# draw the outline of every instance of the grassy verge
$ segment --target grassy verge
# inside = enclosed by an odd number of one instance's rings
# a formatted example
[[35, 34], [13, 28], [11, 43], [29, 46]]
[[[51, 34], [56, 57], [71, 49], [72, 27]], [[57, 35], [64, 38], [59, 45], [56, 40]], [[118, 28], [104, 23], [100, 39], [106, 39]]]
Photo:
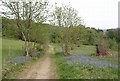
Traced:
[[[99, 68], [92, 66], [88, 66], [82, 63], [77, 63], [67, 64], [66, 59], [64, 58], [65, 56], [60, 52], [58, 52], [58, 50], [61, 51], [60, 46], [58, 45], [54, 45], [55, 49], [56, 49], [55, 52], [56, 50], [55, 59], [56, 67], [58, 75], [59, 78], [62, 79], [118, 79], [118, 68], [108, 68], [110, 67]], [[77, 47], [71, 52], [73, 56], [74, 55], [87, 55], [91, 57], [89, 58], [94, 59], [98, 59], [113, 63], [114, 64], [118, 64], [118, 60], [115, 60], [118, 58], [114, 59], [113, 57], [104, 57], [90, 56], [91, 54], [95, 53], [95, 46], [88, 46], [82, 45], [81, 47]], [[111, 50], [112, 52], [116, 54], [117, 53]]]
[[30, 62], [22, 63], [23, 64], [17, 63], [9, 63], [9, 62], [5, 64], [4, 63], [4, 67], [2, 71], [2, 79], [17, 79], [19, 74], [25, 69], [28, 68], [34, 64], [37, 60], [38, 59], [42, 57], [44, 55], [42, 54], [39, 58], [37, 57], [32, 57], [32, 60]]
[[118, 69], [113, 69], [111, 70], [106, 67], [107, 68], [99, 68], [93, 67], [89, 67], [83, 64], [75, 63], [71, 64], [67, 64], [63, 55], [61, 54], [55, 54], [55, 60], [57, 68], [57, 72], [60, 79], [117, 79], [118, 77]]

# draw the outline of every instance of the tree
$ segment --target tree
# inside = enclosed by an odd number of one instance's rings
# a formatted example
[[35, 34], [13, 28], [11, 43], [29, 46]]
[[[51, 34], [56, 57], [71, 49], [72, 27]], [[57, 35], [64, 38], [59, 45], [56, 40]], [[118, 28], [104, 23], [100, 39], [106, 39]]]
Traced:
[[108, 36], [110, 46], [109, 44], [109, 48], [113, 50], [118, 50], [119, 37], [118, 32], [119, 34], [118, 30], [119, 32], [119, 28], [115, 28], [117, 29], [108, 29], [106, 32], [107, 37]]
[[119, 41], [118, 38], [119, 38], [118, 33], [118, 28], [114, 29], [108, 29], [106, 32], [107, 36], [111, 39], [116, 39], [114, 40], [118, 42]]
[[71, 44], [71, 35], [72, 35], [70, 27], [77, 26], [81, 24], [81, 18], [79, 17], [77, 11], [73, 8], [69, 6], [71, 5], [63, 5], [63, 7], [61, 7], [55, 6], [55, 10], [53, 12], [52, 18], [53, 16], [52, 24], [53, 22], [55, 26], [56, 25], [63, 28], [60, 29], [61, 34], [60, 32], [60, 34], [61, 42], [64, 54], [70, 54], [69, 51]]
[[20, 0], [21, 1], [15, 2], [8, 2], [2, 1], [5, 7], [8, 8], [8, 11], [3, 12], [4, 15], [8, 17], [12, 17], [16, 19], [16, 21], [17, 27], [19, 31], [22, 35], [23, 38], [25, 42], [25, 51], [27, 56], [29, 56], [29, 47], [30, 43], [29, 45], [30, 41], [29, 37], [30, 33], [30, 29], [32, 28], [32, 22], [34, 21], [39, 22], [43, 22], [45, 21], [45, 17], [44, 15], [46, 11], [46, 6], [47, 8], [48, 3], [47, 1], [43, 1], [41, 0], [38, 2], [24, 1], [24, 2]]
[[62, 7], [57, 7], [59, 6], [55, 5], [55, 9], [53, 11], [51, 15], [52, 18], [50, 22], [53, 24], [54, 22], [54, 25], [65, 27], [76, 26], [77, 26], [81, 24], [81, 19], [78, 15], [78, 14], [77, 10], [76, 10], [69, 5], [65, 6], [67, 5], [63, 5]]
[[106, 34], [107, 33], [103, 33], [97, 40], [97, 42], [99, 53], [98, 55], [104, 55], [102, 56], [110, 55], [109, 48], [108, 38]]
[[21, 36], [20, 35], [16, 30], [17, 30], [15, 20], [13, 19], [7, 19], [9, 18], [2, 17], [2, 36], [4, 36], [10, 38], [18, 38], [18, 40]]

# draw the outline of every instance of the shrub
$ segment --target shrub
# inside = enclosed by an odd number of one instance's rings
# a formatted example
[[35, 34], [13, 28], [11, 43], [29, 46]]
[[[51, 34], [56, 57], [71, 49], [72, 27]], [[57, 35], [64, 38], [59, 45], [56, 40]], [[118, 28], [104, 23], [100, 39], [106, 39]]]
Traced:
[[109, 39], [109, 48], [116, 51], [118, 50], [118, 45], [116, 41], [114, 40], [116, 39]]

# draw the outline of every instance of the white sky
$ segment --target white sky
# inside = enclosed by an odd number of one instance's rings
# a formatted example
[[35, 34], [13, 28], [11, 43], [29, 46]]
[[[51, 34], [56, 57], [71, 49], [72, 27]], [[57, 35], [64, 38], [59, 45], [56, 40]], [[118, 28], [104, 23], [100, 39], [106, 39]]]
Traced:
[[101, 29], [117, 28], [118, 26], [118, 3], [120, 0], [50, 0], [51, 4], [55, 5], [54, 4], [55, 2], [58, 3], [59, 6], [61, 6], [61, 4], [65, 4], [68, 5], [70, 1], [70, 5], [78, 11], [80, 18], [81, 16], [83, 20], [84, 18], [85, 25], [88, 27], [94, 27], [98, 29], [98, 28]]
[[[55, 5], [55, 2], [58, 3], [59, 7], [60, 6], [63, 4], [64, 4], [68, 5], [70, 1], [70, 5], [78, 11], [79, 16], [83, 19], [84, 19], [84, 22], [87, 27], [94, 27], [98, 29], [98, 28], [100, 29], [104, 29], [117, 28], [118, 26], [118, 3], [120, 0], [49, 0], [52, 5]], [[1, 12], [1, 8], [0, 10]]]

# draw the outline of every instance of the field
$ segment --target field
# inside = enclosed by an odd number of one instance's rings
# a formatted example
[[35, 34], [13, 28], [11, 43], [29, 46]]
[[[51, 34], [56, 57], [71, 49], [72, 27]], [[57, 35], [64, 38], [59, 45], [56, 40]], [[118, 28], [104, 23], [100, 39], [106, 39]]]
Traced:
[[[22, 47], [24, 43], [24, 42], [19, 40], [9, 39], [3, 38], [2, 41], [2, 78], [10, 78], [11, 76], [15, 77], [15, 76], [14, 72], [22, 67], [20, 64], [10, 63], [8, 61], [9, 58], [13, 58], [17, 56], [21, 56], [22, 54]], [[9, 71], [14, 70], [12, 71], [13, 73], [13, 74]]]
[[22, 47], [24, 44], [24, 42], [20, 40], [6, 39], [2, 39], [2, 58], [3, 62], [12, 57], [21, 56], [22, 54]]
[[22, 55], [23, 51], [22, 53], [22, 47], [24, 44], [24, 42], [20, 40], [9, 39], [3, 38], [2, 41], [2, 79], [11, 78], [9, 79], [14, 79], [18, 76], [16, 75], [20, 75], [18, 74], [23, 70], [21, 69], [25, 68], [31, 64], [33, 64], [31, 62], [21, 63], [23, 64], [19, 63], [11, 63], [7, 60], [10, 58], [13, 58], [17, 56], [22, 56], [23, 54]]
[[83, 45], [80, 47], [76, 48], [70, 53], [73, 53], [69, 56], [64, 56], [60, 51], [59, 53], [60, 49], [60, 46], [56, 45], [54, 45], [56, 50], [57, 51], [58, 51], [55, 55], [56, 59], [55, 57], [56, 61], [57, 67], [56, 66], [58, 74], [60, 79], [117, 79], [118, 77], [118, 63], [117, 52], [112, 51], [110, 52], [114, 53], [114, 57], [105, 57], [91, 56], [91, 54], [95, 53], [95, 47], [93, 46], [87, 46]]

